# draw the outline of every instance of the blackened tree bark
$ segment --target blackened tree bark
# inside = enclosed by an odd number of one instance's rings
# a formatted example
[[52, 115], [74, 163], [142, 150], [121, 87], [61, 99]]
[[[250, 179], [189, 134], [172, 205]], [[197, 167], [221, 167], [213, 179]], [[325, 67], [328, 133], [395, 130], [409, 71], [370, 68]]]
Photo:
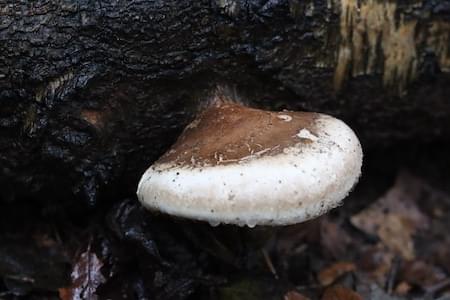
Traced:
[[385, 1], [381, 0], [222, 0], [115, 1], [65, 0], [0, 1], [0, 178], [4, 199], [21, 193], [59, 196], [78, 195], [94, 204], [104, 186], [115, 192], [132, 193], [139, 176], [171, 143], [216, 86], [224, 85], [254, 106], [276, 109], [313, 110], [334, 114], [353, 125], [365, 144], [396, 141], [411, 138], [423, 140], [445, 137], [450, 132], [450, 0]]

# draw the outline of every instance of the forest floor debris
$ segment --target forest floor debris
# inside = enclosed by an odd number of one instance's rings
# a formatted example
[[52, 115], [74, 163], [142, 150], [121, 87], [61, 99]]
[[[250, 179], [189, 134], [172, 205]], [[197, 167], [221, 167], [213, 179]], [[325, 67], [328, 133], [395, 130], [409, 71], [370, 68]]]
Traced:
[[[135, 198], [121, 200], [74, 219], [58, 209], [44, 208], [26, 199], [19, 203], [0, 203], [0, 299], [58, 299], [65, 300], [88, 299], [244, 299], [315, 300], [367, 299], [371, 300], [450, 299], [450, 190], [445, 188], [450, 176], [439, 165], [441, 157], [436, 159], [434, 167], [427, 165], [433, 158], [428, 157], [426, 169], [402, 163], [392, 166], [387, 172], [376, 160], [369, 157], [362, 181], [344, 204], [327, 215], [305, 223], [277, 229], [263, 244], [259, 244], [251, 239], [245, 229], [227, 226], [211, 227], [207, 224], [190, 222], [159, 215], [153, 215], [141, 208]], [[52, 211], [59, 212], [59, 216], [52, 215]]]

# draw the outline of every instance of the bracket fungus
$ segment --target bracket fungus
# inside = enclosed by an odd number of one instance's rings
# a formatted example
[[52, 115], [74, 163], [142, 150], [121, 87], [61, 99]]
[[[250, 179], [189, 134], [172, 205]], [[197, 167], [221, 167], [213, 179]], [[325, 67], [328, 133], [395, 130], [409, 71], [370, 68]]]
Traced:
[[227, 101], [218, 101], [203, 110], [192, 123], [187, 126], [175, 144], [145, 172], [140, 181], [137, 192], [139, 200], [148, 209], [180, 217], [208, 222], [212, 225], [225, 224], [233, 224], [252, 227], [256, 225], [285, 225], [299, 223], [318, 216], [339, 205], [358, 180], [361, 172], [362, 158], [362, 151], [360, 143], [354, 132], [343, 122], [330, 116], [317, 113], [284, 111], [280, 112], [268, 111], [250, 108], [240, 104]]

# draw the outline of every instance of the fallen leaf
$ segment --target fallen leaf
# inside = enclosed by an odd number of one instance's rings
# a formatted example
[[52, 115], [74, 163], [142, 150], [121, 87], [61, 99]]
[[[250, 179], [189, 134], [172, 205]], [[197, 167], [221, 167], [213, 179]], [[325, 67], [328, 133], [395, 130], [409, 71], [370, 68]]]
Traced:
[[91, 250], [91, 246], [89, 245], [86, 251], [81, 254], [74, 266], [71, 275], [72, 284], [70, 287], [58, 289], [61, 300], [78, 300], [87, 299], [94, 300], [98, 299], [96, 292], [99, 286], [106, 281], [105, 277], [102, 275], [101, 270], [103, 264], [99, 259], [95, 253]]
[[421, 212], [416, 203], [421, 199], [421, 192], [430, 188], [425, 183], [409, 174], [405, 172], [401, 172], [398, 176], [394, 186], [382, 197], [373, 204], [351, 218], [351, 223], [356, 227], [368, 234], [378, 236], [383, 243], [391, 250], [408, 260], [415, 258], [414, 244], [412, 238], [417, 231], [428, 228], [429, 224], [429, 220], [427, 216]]
[[318, 279], [321, 285], [326, 286], [331, 284], [335, 282], [338, 278], [347, 273], [351, 272], [355, 270], [355, 266], [353, 263], [347, 262], [338, 262], [320, 271], [318, 275]]
[[324, 300], [361, 300], [363, 299], [359, 294], [352, 290], [347, 288], [340, 285], [336, 285], [330, 287], [326, 289], [321, 299]]
[[372, 284], [370, 287], [370, 291], [366, 298], [364, 299], [375, 300], [404, 300], [404, 298], [401, 298], [397, 296], [391, 295], [389, 294], [377, 285], [376, 284]]
[[284, 300], [309, 300], [311, 299], [295, 291], [288, 291], [284, 296]]
[[430, 245], [431, 251], [430, 255], [434, 264], [442, 266], [449, 274], [450, 272], [450, 238], [446, 237], [438, 243], [434, 243]]
[[397, 285], [395, 289], [395, 293], [398, 295], [403, 296], [407, 295], [412, 288], [411, 285], [404, 281], [402, 281]]
[[369, 277], [373, 279], [380, 284], [385, 284], [387, 276], [391, 268], [393, 260], [395, 256], [392, 252], [386, 250], [384, 246], [379, 244], [367, 247], [364, 247], [359, 254], [359, 258], [357, 262], [358, 269], [366, 273]]
[[347, 254], [348, 248], [352, 241], [352, 239], [344, 229], [335, 222], [334, 222], [325, 216], [320, 219], [320, 242], [325, 253], [330, 254], [334, 259], [341, 258]]
[[446, 278], [446, 275], [440, 270], [434, 266], [430, 265], [423, 261], [418, 260], [405, 263], [403, 267], [400, 275], [403, 281], [413, 285], [419, 286], [424, 289], [426, 289], [437, 284]]
[[412, 235], [414, 230], [410, 225], [407, 218], [402, 217], [396, 214], [386, 214], [383, 223], [378, 230], [378, 235], [383, 242], [392, 250], [400, 254], [403, 258], [408, 259], [412, 259], [415, 257], [414, 250], [414, 244], [412, 239]]

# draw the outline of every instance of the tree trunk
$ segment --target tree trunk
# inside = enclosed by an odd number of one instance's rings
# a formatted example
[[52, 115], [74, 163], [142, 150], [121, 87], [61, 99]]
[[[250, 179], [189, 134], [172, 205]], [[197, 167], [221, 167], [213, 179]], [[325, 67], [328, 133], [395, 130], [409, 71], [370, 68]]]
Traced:
[[273, 109], [313, 110], [330, 113], [345, 120], [354, 127], [366, 146], [375, 143], [390, 143], [405, 139], [430, 140], [448, 135], [450, 128], [450, 0], [385, 1], [381, 0], [235, 0], [102, 1], [76, 0], [7, 2], [0, 0], [0, 179], [3, 183], [3, 198], [23, 193], [32, 194], [40, 192], [53, 197], [75, 195], [94, 203], [105, 186], [114, 192], [132, 193], [140, 175], [172, 142], [217, 85], [226, 86], [251, 105]]

